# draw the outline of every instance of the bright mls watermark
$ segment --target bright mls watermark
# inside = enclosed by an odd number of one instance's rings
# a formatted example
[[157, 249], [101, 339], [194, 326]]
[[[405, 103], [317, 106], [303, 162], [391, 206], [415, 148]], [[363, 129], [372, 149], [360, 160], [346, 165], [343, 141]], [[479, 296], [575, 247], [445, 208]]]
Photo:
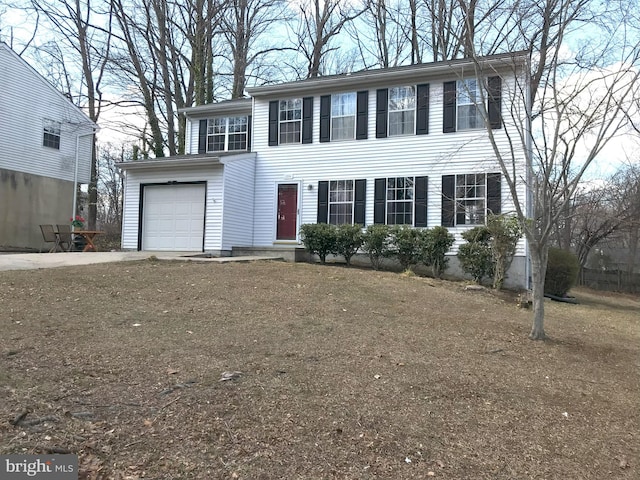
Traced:
[[54, 480], [78, 480], [78, 455], [0, 455], [0, 479], [7, 480], [39, 479]]

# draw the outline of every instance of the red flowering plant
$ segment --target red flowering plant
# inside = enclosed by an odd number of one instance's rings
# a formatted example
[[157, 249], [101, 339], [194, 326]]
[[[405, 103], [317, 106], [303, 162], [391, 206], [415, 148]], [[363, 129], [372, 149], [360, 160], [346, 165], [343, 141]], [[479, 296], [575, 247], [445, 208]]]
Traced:
[[76, 214], [75, 218], [71, 218], [70, 221], [71, 221], [71, 225], [75, 228], [81, 229], [84, 228], [84, 224], [85, 220], [82, 216]]

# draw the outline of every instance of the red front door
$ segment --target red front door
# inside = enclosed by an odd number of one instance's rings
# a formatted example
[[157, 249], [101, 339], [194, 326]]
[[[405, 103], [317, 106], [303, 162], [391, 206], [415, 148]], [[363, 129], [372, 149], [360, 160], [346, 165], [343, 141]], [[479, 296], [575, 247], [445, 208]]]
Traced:
[[278, 184], [278, 191], [277, 224], [277, 229], [276, 240], [296, 240], [297, 236], [297, 217], [298, 209], [297, 205], [298, 193], [298, 184]]

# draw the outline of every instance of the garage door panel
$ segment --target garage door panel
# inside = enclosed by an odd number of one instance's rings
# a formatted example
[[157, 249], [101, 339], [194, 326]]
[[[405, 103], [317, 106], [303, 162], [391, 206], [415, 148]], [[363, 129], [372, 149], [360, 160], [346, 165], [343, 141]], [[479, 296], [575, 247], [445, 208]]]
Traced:
[[144, 193], [142, 232], [142, 250], [202, 251], [204, 228], [205, 204], [205, 185], [200, 184], [199, 185], [178, 185], [146, 186]]

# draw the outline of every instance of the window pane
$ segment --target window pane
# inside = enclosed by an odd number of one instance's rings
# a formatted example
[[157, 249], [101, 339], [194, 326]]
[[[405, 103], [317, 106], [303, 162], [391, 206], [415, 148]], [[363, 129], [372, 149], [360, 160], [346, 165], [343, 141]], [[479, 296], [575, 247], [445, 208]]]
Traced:
[[486, 174], [466, 174], [466, 175], [456, 175], [456, 219], [459, 215], [463, 215], [465, 224], [469, 225], [478, 224], [484, 224], [485, 220], [486, 194]]
[[229, 135], [229, 141], [228, 150], [246, 150], [247, 146], [246, 139], [246, 133], [241, 133], [239, 134], [233, 134]]
[[301, 139], [301, 121], [293, 121], [291, 122], [282, 122], [280, 125], [280, 144], [293, 143], [300, 143]]
[[330, 181], [329, 186], [329, 224], [349, 224], [353, 223], [353, 202], [354, 194], [353, 187], [354, 183], [353, 180], [340, 180], [336, 181]]
[[413, 223], [412, 215], [413, 207], [413, 202], [409, 201], [402, 202], [389, 202], [387, 206], [387, 225], [412, 225]]

